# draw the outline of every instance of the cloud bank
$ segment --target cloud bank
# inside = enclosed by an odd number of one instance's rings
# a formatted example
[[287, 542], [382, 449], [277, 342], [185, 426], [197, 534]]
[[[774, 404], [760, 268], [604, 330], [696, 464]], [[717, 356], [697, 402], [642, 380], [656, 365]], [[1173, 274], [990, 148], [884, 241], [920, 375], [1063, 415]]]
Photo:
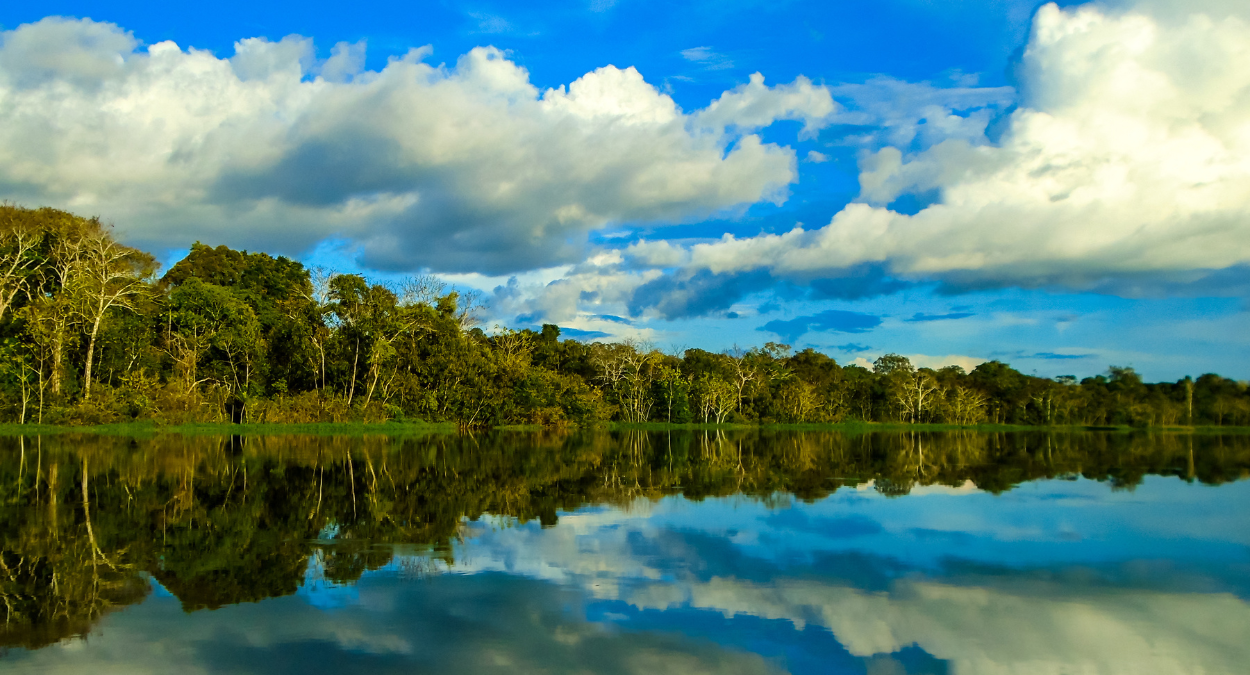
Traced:
[[[1016, 69], [1019, 89], [936, 86], [881, 77], [828, 89], [842, 105], [831, 112], [807, 102], [800, 107], [843, 132], [840, 143], [861, 147], [860, 195], [822, 227], [700, 241], [637, 240], [621, 249], [615, 266], [576, 270], [562, 282], [568, 288], [593, 286], [596, 311], [612, 311], [609, 298], [635, 315], [669, 319], [722, 314], [759, 294], [803, 292], [809, 300], [856, 300], [892, 294], [921, 283], [949, 293], [1010, 287], [1101, 292], [1124, 296], [1225, 295], [1250, 292], [1250, 120], [1250, 12], [1228, 3], [1181, 4], [1161, 0], [1127, 7], [1128, 3], [1039, 8]], [[804, 101], [802, 80], [783, 89], [745, 84], [699, 114], [708, 120], [727, 109], [749, 122], [748, 106], [731, 102], [754, 91], [773, 93], [761, 119], [786, 119], [786, 101]], [[968, 312], [913, 315], [914, 322], [964, 318]], [[540, 297], [551, 289], [532, 289]]]
[[835, 106], [828, 90], [804, 79], [770, 89], [758, 75], [701, 111], [686, 114], [632, 68], [602, 67], [565, 86], [541, 91], [506, 53], [490, 47], [477, 47], [449, 66], [428, 64], [431, 49], [415, 49], [376, 72], [362, 70], [365, 45], [338, 44], [329, 59], [317, 60], [311, 40], [292, 35], [276, 43], [259, 38], [240, 40], [230, 59], [165, 41], [142, 48], [135, 36], [112, 24], [52, 17], [0, 34], [0, 194], [18, 202], [67, 208], [115, 221], [129, 242], [156, 247], [182, 247], [194, 238], [297, 254], [330, 237], [357, 246], [364, 264], [373, 268], [504, 273], [581, 260], [588, 231], [618, 222], [681, 222], [765, 202], [781, 202], [797, 175], [794, 150], [762, 141], [756, 131], [779, 119], [800, 120], [809, 133], [824, 127]]
[[[802, 279], [832, 277], [863, 264], [883, 264], [894, 277], [937, 279], [954, 288], [1017, 286], [1110, 290], [1130, 294], [1155, 281], [1191, 283], [1219, 270], [1250, 263], [1250, 25], [1243, 17], [1213, 13], [1115, 12], [1091, 5], [1064, 10], [1052, 4], [1039, 8], [1018, 69], [1021, 82], [1019, 107], [997, 123], [1002, 136], [994, 143], [959, 133], [915, 153], [891, 145], [866, 156], [862, 164], [860, 199], [835, 215], [826, 227], [745, 238], [726, 237], [689, 248], [689, 267], [721, 274], [767, 269], [775, 276]], [[885, 207], [906, 194], [935, 193], [939, 199], [910, 216]]]

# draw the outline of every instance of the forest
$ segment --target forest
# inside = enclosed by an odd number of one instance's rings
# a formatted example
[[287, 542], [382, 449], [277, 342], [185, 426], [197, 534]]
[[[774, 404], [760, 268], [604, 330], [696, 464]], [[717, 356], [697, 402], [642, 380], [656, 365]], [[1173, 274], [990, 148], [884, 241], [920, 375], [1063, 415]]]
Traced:
[[774, 343], [717, 353], [694, 348], [671, 354], [637, 342], [590, 342], [562, 338], [558, 325], [518, 329], [479, 326], [480, 300], [425, 274], [397, 283], [372, 283], [363, 276], [309, 268], [287, 258], [195, 243], [186, 257], [162, 273], [153, 255], [120, 243], [101, 221], [49, 208], [0, 205], [0, 422], [85, 425], [149, 420], [160, 423], [449, 422], [463, 428], [509, 425], [582, 426], [603, 422], [781, 424], [871, 422], [967, 425], [989, 424], [1111, 426], [1225, 426], [1250, 424], [1248, 385], [1211, 373], [1150, 385], [1131, 368], [1111, 366], [1103, 375], [1082, 379], [1027, 376], [999, 361], [987, 361], [968, 373], [956, 365], [937, 370], [915, 367], [906, 357], [887, 353], [868, 368], [840, 363], [818, 351]]

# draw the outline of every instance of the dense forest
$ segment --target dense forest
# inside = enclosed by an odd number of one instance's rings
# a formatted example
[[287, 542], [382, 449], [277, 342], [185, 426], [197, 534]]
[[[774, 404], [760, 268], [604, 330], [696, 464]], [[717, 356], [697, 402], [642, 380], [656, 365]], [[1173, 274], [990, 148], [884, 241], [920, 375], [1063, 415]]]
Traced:
[[187, 256], [162, 275], [152, 255], [121, 244], [101, 222], [57, 210], [0, 205], [0, 420], [19, 423], [88, 424], [145, 420], [164, 422], [317, 422], [421, 420], [471, 427], [511, 424], [580, 425], [597, 422], [828, 423], [851, 421], [908, 423], [1161, 426], [1250, 424], [1250, 395], [1245, 384], [1213, 374], [1148, 385], [1131, 368], [1111, 367], [1106, 374], [1078, 381], [1072, 377], [1049, 379], [1025, 375], [998, 361], [985, 362], [970, 373], [955, 365], [937, 370], [915, 367], [904, 357], [889, 353], [869, 368], [840, 364], [825, 354], [774, 343], [719, 354], [694, 348], [672, 355], [635, 342], [588, 343], [562, 338], [557, 325], [518, 330], [477, 326], [478, 301], [451, 290], [433, 276], [419, 276], [397, 284], [376, 284], [361, 276], [307, 268], [291, 259], [195, 243]]
[[[676, 493], [693, 500], [738, 494], [772, 503], [789, 498], [816, 501], [842, 488], [869, 485], [886, 497], [901, 497], [919, 486], [972, 484], [998, 494], [1029, 480], [1080, 476], [1105, 482], [1115, 489], [1131, 488], [1152, 474], [1215, 485], [1250, 477], [1250, 435], [1036, 431], [1004, 433], [894, 431], [859, 435], [756, 429], [740, 430], [487, 432], [483, 435], [440, 433], [395, 438], [379, 435], [349, 437], [284, 436], [234, 437], [159, 435], [148, 439], [80, 434], [0, 438], [0, 597], [6, 617], [0, 624], [0, 647], [35, 648], [87, 633], [104, 614], [143, 599], [152, 588], [143, 575], [151, 575], [190, 612], [295, 593], [312, 570], [330, 582], [349, 583], [367, 572], [396, 562], [420, 575], [456, 565], [454, 542], [472, 534], [465, 521], [487, 515], [554, 526], [560, 514], [588, 504], [626, 504]], [[404, 544], [405, 558], [391, 544]]]

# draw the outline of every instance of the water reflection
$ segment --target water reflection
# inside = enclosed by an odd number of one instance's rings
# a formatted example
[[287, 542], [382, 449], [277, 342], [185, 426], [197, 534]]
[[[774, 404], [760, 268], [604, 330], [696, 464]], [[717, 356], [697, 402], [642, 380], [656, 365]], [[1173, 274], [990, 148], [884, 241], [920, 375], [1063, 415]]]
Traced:
[[[595, 672], [1036, 672], [1233, 672], [1246, 660], [1248, 537], [1242, 517], [1250, 503], [1245, 483], [1209, 491], [1191, 483], [1230, 483], [1250, 473], [1250, 437], [1236, 436], [1088, 434], [921, 434], [701, 433], [508, 434], [390, 439], [383, 437], [57, 437], [0, 439], [0, 589], [6, 612], [0, 643], [30, 650], [95, 630], [89, 663], [66, 649], [9, 652], [10, 665], [48, 670], [114, 663], [121, 670], [143, 670], [144, 658], [132, 642], [158, 643], [210, 672], [430, 669]], [[158, 593], [136, 608], [104, 617], [149, 595]]]

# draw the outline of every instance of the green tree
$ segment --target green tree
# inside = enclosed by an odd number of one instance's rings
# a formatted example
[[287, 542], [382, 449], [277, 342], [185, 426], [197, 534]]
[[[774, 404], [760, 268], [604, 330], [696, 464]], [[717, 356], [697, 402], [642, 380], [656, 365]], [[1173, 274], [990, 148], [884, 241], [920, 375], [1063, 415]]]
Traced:
[[[177, 366], [187, 393], [192, 393], [200, 384], [211, 381], [228, 387], [235, 393], [247, 393], [255, 360], [263, 347], [259, 323], [252, 308], [226, 288], [190, 277], [169, 294], [165, 311], [165, 349]], [[211, 358], [214, 349], [218, 351], [219, 360]]]

